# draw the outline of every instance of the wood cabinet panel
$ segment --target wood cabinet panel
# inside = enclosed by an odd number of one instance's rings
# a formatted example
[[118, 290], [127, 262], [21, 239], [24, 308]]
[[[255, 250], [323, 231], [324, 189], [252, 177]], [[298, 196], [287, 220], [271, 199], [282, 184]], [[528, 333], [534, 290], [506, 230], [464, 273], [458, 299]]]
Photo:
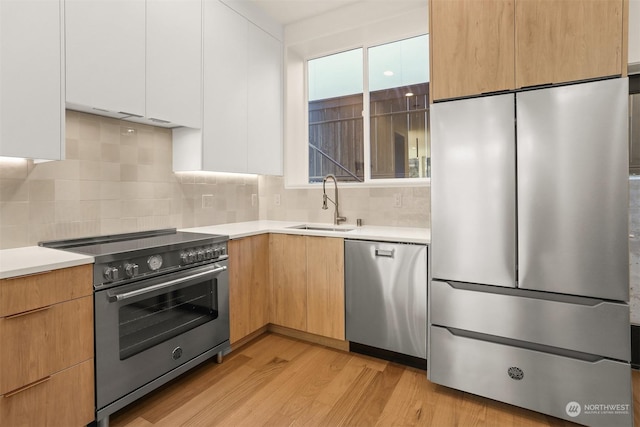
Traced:
[[265, 234], [229, 241], [229, 272], [230, 336], [230, 342], [233, 344], [269, 323], [270, 280], [269, 271], [269, 235]]
[[0, 317], [28, 311], [84, 296], [93, 295], [92, 278], [92, 264], [62, 269], [44, 273], [5, 279], [0, 280]]
[[278, 325], [305, 331], [307, 327], [307, 260], [305, 236], [299, 236], [279, 234], [271, 234], [270, 239], [270, 246], [269, 251], [271, 271], [271, 295], [272, 299], [271, 310], [271, 323]]
[[0, 318], [0, 338], [2, 342], [0, 349], [0, 395], [9, 392], [71, 366], [93, 357], [93, 300], [92, 295], [78, 299], [53, 305], [45, 309], [8, 317]]
[[472, 0], [430, 0], [431, 83], [430, 88], [434, 100], [512, 89], [515, 85], [514, 64], [514, 0], [486, 0], [482, 1]]
[[345, 340], [344, 270], [344, 242], [343, 238], [307, 237], [307, 301], [307, 332], [338, 339]]
[[24, 387], [21, 391], [0, 397], [0, 424], [7, 426], [40, 426], [44, 427], [67, 426], [79, 426], [86, 425], [94, 419], [94, 387], [93, 358], [53, 375], [42, 382], [34, 384], [30, 387]]
[[623, 0], [517, 0], [515, 18], [516, 38], [516, 88], [535, 85], [573, 81], [620, 74], [627, 64], [622, 64], [623, 30]]

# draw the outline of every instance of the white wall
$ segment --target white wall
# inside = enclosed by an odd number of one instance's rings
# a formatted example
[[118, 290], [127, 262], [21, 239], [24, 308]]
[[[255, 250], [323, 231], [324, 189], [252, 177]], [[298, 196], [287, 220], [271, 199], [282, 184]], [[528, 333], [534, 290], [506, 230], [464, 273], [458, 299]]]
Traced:
[[374, 45], [428, 33], [428, 3], [424, 0], [396, 0], [392, 1], [366, 0], [342, 8], [295, 23], [285, 27], [285, 142], [285, 184], [287, 188], [308, 187], [308, 162], [307, 131], [305, 127], [307, 110], [305, 89], [306, 85], [305, 60], [367, 45]]

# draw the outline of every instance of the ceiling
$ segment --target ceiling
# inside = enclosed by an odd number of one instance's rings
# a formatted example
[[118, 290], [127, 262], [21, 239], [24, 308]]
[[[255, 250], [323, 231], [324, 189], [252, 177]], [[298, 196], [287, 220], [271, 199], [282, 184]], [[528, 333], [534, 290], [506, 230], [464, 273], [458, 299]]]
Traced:
[[292, 23], [342, 7], [361, 1], [359, 0], [249, 0], [264, 11], [269, 16], [285, 26]]

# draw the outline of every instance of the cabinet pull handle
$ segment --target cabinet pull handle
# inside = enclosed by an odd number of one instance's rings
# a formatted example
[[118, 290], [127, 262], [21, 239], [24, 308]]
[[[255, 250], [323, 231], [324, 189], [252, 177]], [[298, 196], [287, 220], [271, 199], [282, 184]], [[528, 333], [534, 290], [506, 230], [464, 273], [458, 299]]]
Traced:
[[10, 315], [5, 317], [7, 320], [16, 318], [36, 313], [41, 312], [47, 310], [51, 308], [51, 305], [43, 307], [42, 307], [35, 309]]
[[393, 258], [394, 256], [394, 251], [392, 248], [391, 250], [375, 249], [375, 256], [380, 257], [386, 257]]
[[17, 389], [7, 393], [3, 396], [6, 398], [9, 398], [14, 396], [28, 389], [32, 388], [48, 381], [51, 379], [51, 376], [48, 376], [41, 379]]

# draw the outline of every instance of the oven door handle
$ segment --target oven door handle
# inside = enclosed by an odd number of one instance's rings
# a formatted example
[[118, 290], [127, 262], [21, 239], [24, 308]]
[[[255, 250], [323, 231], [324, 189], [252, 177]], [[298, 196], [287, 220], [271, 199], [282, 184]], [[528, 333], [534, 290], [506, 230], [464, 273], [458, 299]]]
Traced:
[[208, 275], [215, 275], [224, 271], [227, 270], [227, 266], [222, 266], [212, 270], [198, 273], [182, 278], [172, 280], [158, 284], [127, 292], [121, 293], [109, 293], [107, 294], [109, 302], [117, 302], [138, 296], [158, 290], [166, 288]]

